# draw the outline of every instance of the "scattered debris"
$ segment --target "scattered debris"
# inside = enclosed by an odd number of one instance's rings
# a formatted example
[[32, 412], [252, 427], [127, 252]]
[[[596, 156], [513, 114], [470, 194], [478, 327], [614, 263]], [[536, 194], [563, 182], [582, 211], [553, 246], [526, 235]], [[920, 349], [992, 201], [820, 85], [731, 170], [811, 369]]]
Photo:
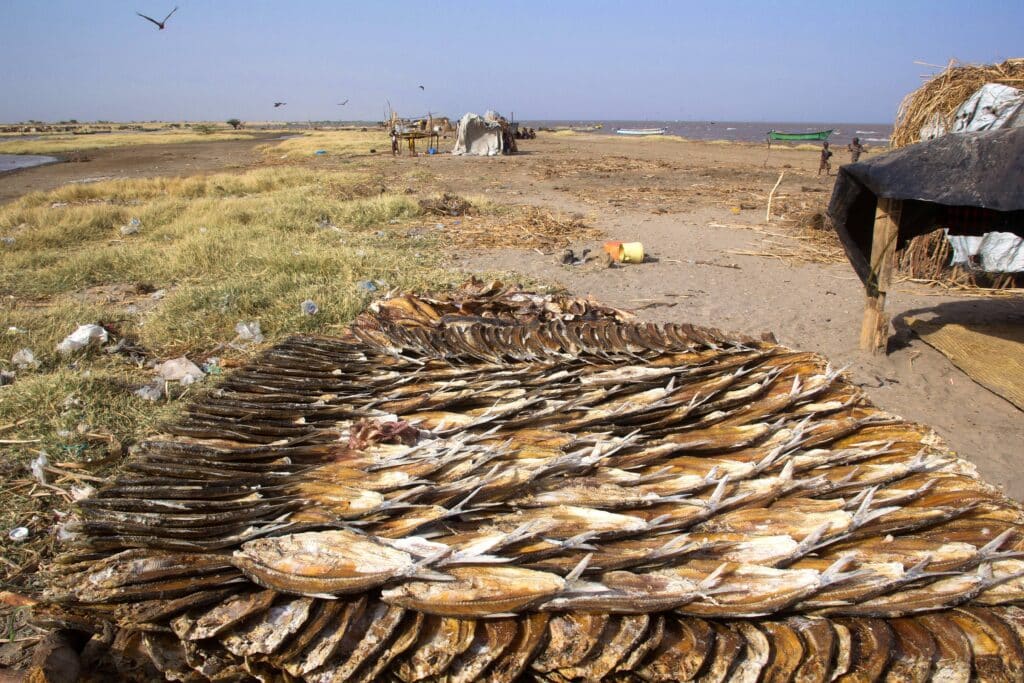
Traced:
[[49, 464], [48, 456], [45, 451], [41, 451], [37, 457], [30, 462], [30, 469], [33, 476], [38, 482], [45, 485], [47, 483], [46, 469]]
[[443, 216], [457, 216], [464, 215], [470, 212], [472, 208], [472, 204], [467, 200], [457, 195], [445, 192], [440, 198], [425, 198], [419, 200], [419, 205], [424, 213]]
[[80, 326], [71, 334], [66, 337], [62, 342], [57, 345], [57, 351], [63, 354], [69, 354], [93, 345], [100, 345], [106, 343], [110, 337], [107, 330], [100, 326], [95, 324], [85, 324]]
[[188, 385], [205, 377], [203, 370], [185, 356], [182, 356], [178, 358], [166, 361], [156, 366], [155, 370], [162, 379], [166, 381], [177, 381], [184, 385]]
[[259, 321], [251, 321], [247, 322], [240, 322], [235, 325], [236, 341], [249, 342], [258, 344], [264, 341], [264, 336], [261, 330], [261, 326]]
[[141, 387], [132, 392], [137, 397], [153, 402], [158, 401], [166, 395], [166, 384], [163, 379], [158, 378], [150, 384]]
[[128, 224], [120, 228], [120, 232], [122, 236], [127, 236], [135, 234], [139, 232], [141, 227], [141, 221], [137, 218], [133, 217]]
[[31, 349], [23, 348], [13, 354], [11, 360], [12, 364], [17, 368], [21, 369], [34, 368], [39, 366], [39, 363], [36, 359]]
[[316, 315], [319, 311], [319, 307], [314, 301], [307, 299], [301, 303], [301, 309], [303, 314], [309, 316]]
[[561, 258], [561, 264], [565, 265], [576, 266], [584, 265], [588, 260], [588, 254], [592, 251], [588, 248], [584, 248], [581, 252], [579, 256], [577, 257], [572, 249], [566, 249]]
[[14, 542], [22, 542], [28, 539], [30, 532], [28, 528], [23, 526], [12, 528], [8, 535], [9, 539]]
[[201, 368], [206, 375], [220, 375], [223, 371], [220, 365], [220, 359], [217, 357], [211, 357], [202, 364]]
[[167, 293], [166, 289], [158, 289], [150, 294], [150, 298], [154, 300], [160, 300], [164, 298]]

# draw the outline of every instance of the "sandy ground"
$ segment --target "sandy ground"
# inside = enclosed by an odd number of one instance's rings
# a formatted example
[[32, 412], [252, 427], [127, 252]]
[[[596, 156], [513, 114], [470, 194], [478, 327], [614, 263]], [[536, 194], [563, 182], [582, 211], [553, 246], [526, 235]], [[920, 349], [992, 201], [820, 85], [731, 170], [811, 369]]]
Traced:
[[[982, 475], [1018, 500], [1024, 499], [1024, 480], [1014, 477], [1024, 438], [1024, 420], [1019, 409], [975, 383], [936, 351], [905, 331], [900, 318], [909, 315], [953, 321], [976, 319], [1024, 322], [1024, 298], [971, 298], [905, 282], [890, 293], [889, 308], [897, 327], [888, 355], [871, 356], [856, 349], [863, 306], [863, 287], [833, 246], [827, 263], [733, 252], [823, 255], [818, 243], [786, 236], [803, 236], [796, 228], [827, 203], [833, 178], [818, 177], [816, 151], [773, 149], [769, 158], [764, 146], [588, 136], [544, 136], [520, 143], [524, 153], [512, 157], [486, 158], [364, 156], [355, 160], [396, 183], [418, 169], [426, 180], [415, 191], [442, 189], [466, 195], [484, 195], [498, 202], [534, 204], [563, 212], [579, 213], [611, 239], [643, 241], [652, 262], [609, 269], [591, 265], [572, 267], [559, 265], [559, 254], [512, 249], [467, 253], [452, 243], [452, 263], [466, 272], [503, 271], [512, 279], [557, 284], [610, 304], [635, 309], [647, 320], [688, 322], [749, 334], [772, 331], [782, 344], [820, 352], [847, 371], [881, 408], [933, 427], [957, 453], [976, 464]], [[227, 141], [97, 151], [90, 162], [57, 164], [0, 176], [0, 200], [91, 178], [187, 174], [243, 167], [257, 162], [252, 148], [264, 141]], [[773, 221], [765, 224], [765, 207], [769, 191], [782, 171], [787, 173], [777, 195]], [[352, 161], [318, 157], [307, 162], [313, 167], [348, 164]], [[599, 250], [600, 241], [572, 246]], [[845, 161], [845, 152], [837, 151], [837, 162]]]

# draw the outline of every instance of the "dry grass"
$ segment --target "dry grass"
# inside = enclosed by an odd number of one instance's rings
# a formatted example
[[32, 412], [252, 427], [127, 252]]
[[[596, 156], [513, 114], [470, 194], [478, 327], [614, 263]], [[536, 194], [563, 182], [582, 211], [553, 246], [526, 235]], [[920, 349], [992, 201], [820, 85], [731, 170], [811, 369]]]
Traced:
[[328, 156], [344, 156], [369, 155], [373, 149], [376, 154], [390, 154], [391, 144], [387, 132], [382, 129], [368, 128], [365, 132], [358, 130], [315, 131], [275, 143], [262, 146], [258, 149], [269, 159], [293, 159], [312, 156], [319, 150], [324, 150]]
[[[408, 227], [421, 211], [414, 197], [345, 188], [374, 187], [363, 175], [295, 167], [271, 167], [236, 175], [126, 180], [67, 186], [53, 192], [31, 194], [0, 208], [0, 236], [14, 239], [0, 248], [0, 370], [15, 370], [15, 384], [0, 388], [0, 477], [5, 494], [0, 519], [0, 544], [7, 562], [0, 570], [7, 584], [31, 589], [32, 567], [50, 552], [58, 511], [67, 508], [71, 487], [105, 475], [121, 456], [113, 444], [127, 445], [176, 412], [178, 403], [155, 405], [135, 396], [131, 390], [153, 379], [152, 363], [186, 354], [197, 364], [216, 356], [224, 366], [257, 349], [232, 350], [237, 322], [259, 320], [267, 345], [296, 332], [331, 333], [361, 310], [372, 295], [357, 284], [364, 279], [403, 289], [436, 289], [460, 277], [442, 266], [439, 242], [431, 234], [408, 238]], [[98, 323], [137, 346], [133, 354], [93, 351], [68, 357], [56, 353], [55, 345], [79, 324]], [[45, 450], [54, 469], [47, 488], [32, 478], [26, 464]], [[33, 369], [15, 369], [9, 360], [20, 348], [31, 348], [41, 365]], [[17, 544], [6, 539], [9, 528], [29, 526], [30, 541]], [[311, 298], [321, 309], [315, 317], [302, 314], [299, 303]], [[138, 233], [125, 236], [119, 230], [134, 217], [142, 223]], [[159, 300], [150, 296], [153, 289], [166, 292]]]
[[81, 151], [117, 147], [157, 144], [189, 143], [247, 139], [254, 137], [254, 132], [223, 130], [217, 130], [208, 134], [203, 134], [188, 130], [162, 130], [158, 132], [134, 132], [84, 135], [62, 134], [44, 134], [38, 139], [26, 140], [17, 138], [0, 140], [0, 154], [60, 154]]
[[[454, 237], [459, 244], [471, 248], [559, 249], [577, 241], [600, 238], [603, 233], [587, 224], [583, 217], [577, 214], [567, 214], [533, 206], [513, 206], [509, 207], [495, 207], [483, 210], [484, 216], [470, 215], [457, 224], [451, 223], [446, 226], [446, 232]], [[473, 202], [479, 211], [479, 202]]]
[[973, 93], [986, 83], [998, 83], [1018, 88], [1024, 87], [1024, 58], [1008, 59], [1000, 64], [982, 65], [962, 65], [953, 60], [944, 70], [930, 78], [919, 88], [906, 96], [899, 108], [890, 142], [891, 148], [899, 148], [919, 141], [921, 128], [937, 120], [948, 130], [952, 125], [955, 112]]

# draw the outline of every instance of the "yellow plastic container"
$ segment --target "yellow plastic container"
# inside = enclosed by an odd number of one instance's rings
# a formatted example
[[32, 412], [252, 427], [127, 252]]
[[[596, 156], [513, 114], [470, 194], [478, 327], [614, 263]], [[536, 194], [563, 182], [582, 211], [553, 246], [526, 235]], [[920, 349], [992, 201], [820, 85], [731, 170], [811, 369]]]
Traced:
[[620, 261], [627, 263], [641, 263], [644, 259], [644, 251], [642, 243], [638, 242], [623, 243], [620, 248]]

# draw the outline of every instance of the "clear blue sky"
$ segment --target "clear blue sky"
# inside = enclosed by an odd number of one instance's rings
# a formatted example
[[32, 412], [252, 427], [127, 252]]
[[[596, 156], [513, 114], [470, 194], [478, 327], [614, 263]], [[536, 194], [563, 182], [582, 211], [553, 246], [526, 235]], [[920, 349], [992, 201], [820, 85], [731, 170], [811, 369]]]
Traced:
[[[453, 115], [490, 108], [525, 119], [646, 119], [867, 122], [890, 122], [902, 96], [917, 86], [927, 69], [912, 62], [945, 63], [951, 56], [967, 62], [988, 62], [1024, 54], [1024, 3], [1020, 0], [957, 2], [946, 0], [771, 1], [713, 0], [667, 2], [541, 1], [478, 2], [285, 0], [0, 0], [0, 121], [77, 119], [82, 120], [221, 119], [236, 116], [245, 120], [382, 119], [386, 99], [406, 116], [431, 111]], [[180, 7], [163, 32], [135, 15], [136, 10], [160, 19], [177, 3]], [[275, 99], [289, 104], [273, 110]]]

